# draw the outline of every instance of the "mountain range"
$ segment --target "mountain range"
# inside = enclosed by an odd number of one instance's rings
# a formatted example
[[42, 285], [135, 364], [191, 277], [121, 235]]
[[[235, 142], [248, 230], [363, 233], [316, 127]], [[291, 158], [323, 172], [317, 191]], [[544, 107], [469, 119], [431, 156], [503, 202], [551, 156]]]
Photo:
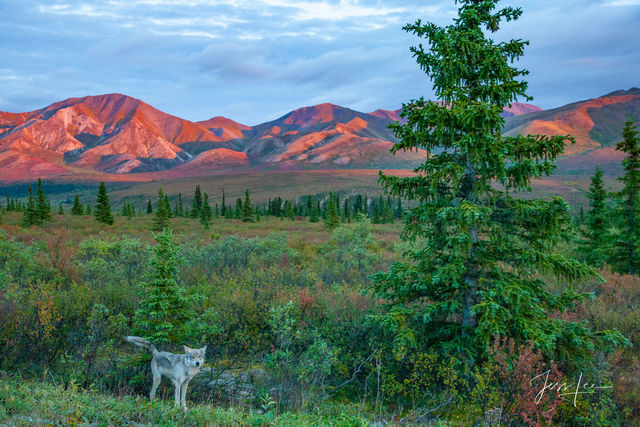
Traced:
[[[0, 181], [28, 181], [37, 177], [52, 178], [103, 180], [146, 180], [220, 174], [243, 171], [280, 170], [411, 168], [424, 158], [425, 152], [399, 152], [394, 156], [388, 152], [397, 140], [386, 125], [400, 119], [400, 110], [381, 110], [365, 113], [331, 104], [323, 104], [297, 109], [273, 121], [251, 127], [220, 116], [205, 121], [193, 122], [167, 114], [137, 99], [119, 93], [68, 99], [31, 112], [21, 113], [0, 112]], [[522, 133], [567, 134], [575, 136], [577, 143], [567, 146], [561, 166], [579, 168], [598, 161], [614, 163], [620, 158], [613, 148], [627, 117], [640, 118], [640, 89], [634, 88], [548, 110], [542, 110], [534, 105], [515, 103], [504, 111], [506, 135]]]

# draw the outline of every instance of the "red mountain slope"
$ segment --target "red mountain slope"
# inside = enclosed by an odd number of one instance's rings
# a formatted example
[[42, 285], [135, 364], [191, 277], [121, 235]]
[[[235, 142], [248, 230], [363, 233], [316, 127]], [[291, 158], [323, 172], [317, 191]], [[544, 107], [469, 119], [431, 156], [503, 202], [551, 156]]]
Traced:
[[572, 155], [610, 145], [619, 139], [625, 120], [629, 117], [635, 117], [640, 119], [640, 89], [633, 88], [627, 91], [619, 91], [597, 98], [567, 105], [559, 108], [526, 114], [507, 121], [504, 132], [508, 135], [527, 134], [570, 135], [575, 137], [576, 143], [565, 147], [565, 155]]
[[281, 164], [308, 167], [389, 167], [402, 166], [406, 167], [415, 165], [424, 158], [424, 152], [399, 153], [394, 157], [389, 151], [395, 141], [393, 135], [386, 127], [390, 121], [388, 118], [359, 112], [332, 104], [321, 104], [295, 110], [276, 120], [253, 127], [244, 142], [244, 150], [251, 161], [257, 164]]
[[162, 112], [137, 99], [118, 94], [69, 99], [55, 103], [41, 110], [23, 114], [0, 113], [0, 151], [4, 166], [15, 172], [41, 159], [52, 172], [70, 171], [74, 168], [78, 168], [117, 173], [160, 170], [180, 164], [193, 157], [179, 146], [188, 143], [220, 143], [226, 139], [199, 125]]
[[201, 126], [208, 130], [220, 138], [225, 141], [236, 139], [243, 139], [243, 131], [248, 131], [252, 128], [224, 117], [218, 116], [205, 121], [195, 122]]

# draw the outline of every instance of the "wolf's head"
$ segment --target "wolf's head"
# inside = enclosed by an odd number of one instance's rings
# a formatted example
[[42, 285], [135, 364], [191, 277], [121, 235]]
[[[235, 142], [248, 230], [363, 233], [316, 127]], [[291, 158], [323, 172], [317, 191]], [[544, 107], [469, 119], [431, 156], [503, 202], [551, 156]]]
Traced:
[[204, 363], [206, 348], [206, 344], [204, 347], [197, 349], [193, 349], [183, 345], [183, 347], [187, 364], [192, 367], [202, 367]]

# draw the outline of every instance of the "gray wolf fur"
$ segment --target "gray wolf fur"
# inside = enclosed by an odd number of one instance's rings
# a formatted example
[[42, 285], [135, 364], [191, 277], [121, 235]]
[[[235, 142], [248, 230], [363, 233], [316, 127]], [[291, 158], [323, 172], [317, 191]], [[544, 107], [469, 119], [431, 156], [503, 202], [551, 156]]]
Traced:
[[128, 336], [123, 338], [129, 342], [138, 346], [147, 348], [152, 352], [153, 356], [151, 363], [151, 369], [153, 377], [153, 382], [149, 397], [153, 401], [157, 389], [161, 381], [163, 375], [170, 379], [173, 383], [175, 387], [175, 405], [184, 407], [186, 410], [186, 403], [185, 399], [188, 385], [192, 378], [199, 373], [204, 362], [205, 356], [206, 346], [198, 349], [193, 349], [183, 345], [184, 354], [176, 354], [157, 350], [153, 344], [143, 338], [134, 336]]

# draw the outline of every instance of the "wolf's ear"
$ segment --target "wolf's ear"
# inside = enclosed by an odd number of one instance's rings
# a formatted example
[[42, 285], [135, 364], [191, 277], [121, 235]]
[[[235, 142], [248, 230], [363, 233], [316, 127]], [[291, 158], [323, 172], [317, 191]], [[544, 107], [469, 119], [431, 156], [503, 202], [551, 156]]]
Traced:
[[183, 345], [183, 349], [185, 353], [189, 353], [187, 352], [191, 351], [191, 348], [190, 348], [185, 345]]
[[206, 345], [200, 349], [203, 353], [206, 351], [207, 345]]

